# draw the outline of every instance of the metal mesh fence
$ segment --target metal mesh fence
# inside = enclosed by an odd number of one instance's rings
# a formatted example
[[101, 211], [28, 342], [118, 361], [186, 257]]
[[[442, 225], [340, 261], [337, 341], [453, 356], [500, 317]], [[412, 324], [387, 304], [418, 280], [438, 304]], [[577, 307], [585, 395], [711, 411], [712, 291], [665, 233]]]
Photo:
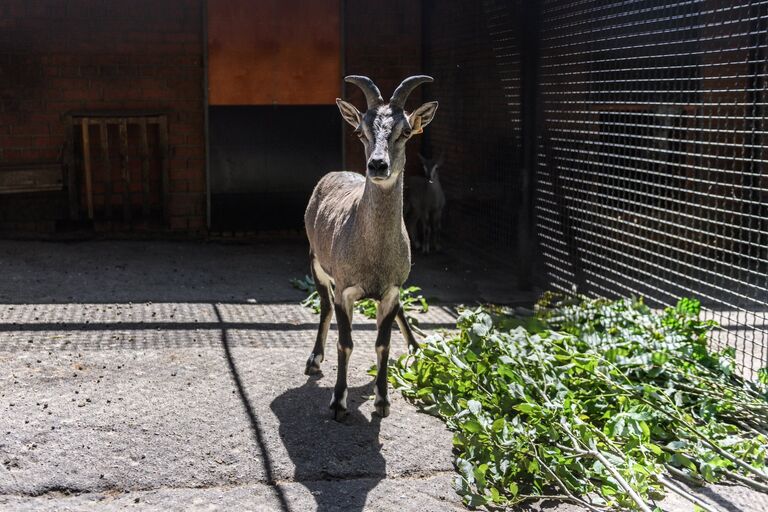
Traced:
[[542, 3], [539, 81], [541, 123], [538, 131], [536, 171], [536, 228], [550, 287], [602, 296], [643, 296], [652, 307], [672, 304], [683, 295], [699, 298], [711, 316], [723, 325], [714, 342], [734, 347], [739, 365], [748, 373], [768, 365], [768, 153], [766, 149], [766, 61], [768, 1], [630, 1], [549, 0]]
[[522, 4], [521, 0], [486, 0], [472, 5], [462, 0], [429, 0], [424, 3], [424, 55], [425, 71], [437, 80], [429, 87], [433, 97], [440, 100], [440, 108], [435, 120], [425, 132], [424, 152], [428, 155], [445, 157], [439, 176], [448, 199], [442, 224], [448, 250], [472, 251], [472, 259], [482, 258], [496, 265], [508, 264], [516, 241], [521, 189], [518, 183], [521, 158], [520, 91], [520, 40], [518, 12]]

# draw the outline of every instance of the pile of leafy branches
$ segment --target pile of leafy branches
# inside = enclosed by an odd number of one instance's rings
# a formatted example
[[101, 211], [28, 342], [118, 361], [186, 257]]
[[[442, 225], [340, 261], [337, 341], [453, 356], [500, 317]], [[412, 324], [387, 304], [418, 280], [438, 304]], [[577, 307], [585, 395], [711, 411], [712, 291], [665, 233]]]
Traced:
[[[407, 288], [401, 288], [400, 293], [400, 301], [408, 319], [412, 326], [417, 326], [419, 321], [409, 313], [416, 312], [421, 312], [426, 313], [429, 307], [425, 298], [419, 292], [422, 290], [416, 286], [411, 286]], [[303, 279], [292, 278], [290, 282], [297, 289], [310, 293], [300, 304], [311, 309], [318, 315], [320, 311], [320, 299], [313, 278], [305, 275]], [[377, 304], [373, 299], [364, 299], [356, 302], [355, 309], [369, 319], [375, 319]]]
[[674, 307], [657, 314], [638, 300], [607, 301], [582, 298], [576, 303], [555, 303], [539, 310], [536, 321], [543, 327], [532, 333], [521, 327], [509, 329], [510, 319], [495, 311], [480, 308], [463, 312], [458, 321], [458, 333], [430, 336], [415, 355], [403, 355], [391, 370], [390, 380], [407, 396], [444, 419], [455, 434], [457, 489], [469, 506], [506, 506], [530, 499], [553, 497], [571, 500], [593, 510], [619, 509], [652, 510], [651, 503], [671, 490], [709, 510], [670, 477], [693, 483], [735, 481], [768, 492], [768, 394], [765, 370], [759, 383], [747, 382], [735, 374], [733, 351], [709, 351], [706, 340], [715, 323], [699, 320], [699, 303], [683, 299]]

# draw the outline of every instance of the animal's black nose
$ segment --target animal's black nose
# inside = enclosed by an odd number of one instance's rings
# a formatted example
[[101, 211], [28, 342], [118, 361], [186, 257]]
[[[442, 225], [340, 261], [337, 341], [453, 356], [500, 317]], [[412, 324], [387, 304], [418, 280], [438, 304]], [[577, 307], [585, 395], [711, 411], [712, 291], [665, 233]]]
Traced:
[[388, 164], [385, 160], [381, 159], [373, 159], [368, 162], [368, 170], [377, 175], [384, 174], [388, 168]]

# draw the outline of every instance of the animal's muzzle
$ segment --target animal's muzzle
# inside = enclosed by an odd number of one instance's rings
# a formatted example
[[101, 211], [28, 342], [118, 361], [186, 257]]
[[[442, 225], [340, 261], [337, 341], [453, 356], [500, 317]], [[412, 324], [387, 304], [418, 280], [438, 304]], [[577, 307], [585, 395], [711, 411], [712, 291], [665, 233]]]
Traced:
[[389, 177], [391, 173], [388, 162], [382, 159], [370, 159], [367, 166], [367, 171], [369, 176], [374, 179], [385, 179]]

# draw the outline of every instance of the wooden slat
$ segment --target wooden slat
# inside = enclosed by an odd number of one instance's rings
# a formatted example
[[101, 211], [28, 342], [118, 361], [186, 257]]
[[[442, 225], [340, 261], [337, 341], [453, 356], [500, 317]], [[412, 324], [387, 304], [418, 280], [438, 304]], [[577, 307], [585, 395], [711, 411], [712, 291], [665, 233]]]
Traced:
[[163, 117], [159, 124], [159, 139], [161, 151], [162, 165], [162, 208], [164, 221], [167, 227], [170, 225], [169, 199], [169, 176], [170, 154], [170, 149], [168, 139], [168, 133], [167, 118]]
[[6, 194], [34, 192], [59, 191], [63, 189], [63, 176], [61, 163], [51, 163], [49, 164], [17, 165], [8, 166], [4, 165], [0, 166], [0, 194]]
[[66, 129], [67, 135], [65, 158], [67, 178], [67, 188], [69, 208], [69, 214], [70, 220], [76, 220], [80, 217], [79, 206], [79, 192], [76, 168], [75, 150], [74, 146], [75, 134], [75, 125], [69, 124]]
[[145, 119], [141, 119], [139, 123], [140, 129], [141, 158], [142, 174], [142, 194], [143, 216], [146, 222], [150, 215], [150, 189], [149, 162], [150, 158], [149, 149], [147, 127], [147, 123]]
[[109, 152], [109, 146], [108, 127], [106, 123], [99, 123], [100, 137], [102, 152], [102, 168], [104, 173], [105, 183], [105, 215], [107, 220], [112, 220], [112, 202], [113, 196], [112, 175], [111, 162]]
[[[103, 123], [119, 125], [121, 123], [125, 121], [129, 124], [138, 124], [141, 120], [145, 120], [149, 124], [159, 124], [162, 118], [155, 117], [126, 116], [128, 117], [90, 118], [86, 121], [90, 124], [95, 125]], [[72, 120], [71, 124], [76, 125], [80, 125], [84, 123], [86, 118], [75, 117]]]
[[122, 120], [119, 125], [120, 159], [120, 163], [124, 187], [123, 194], [123, 215], [124, 221], [129, 222], [131, 221], [131, 192], [130, 169], [128, 165], [128, 143], [127, 122], [126, 120]]
[[84, 117], [82, 127], [83, 151], [83, 156], [85, 175], [86, 197], [88, 214], [88, 218], [92, 220], [94, 219], [93, 197], [92, 178], [92, 171], [90, 150], [89, 127], [88, 119]]

